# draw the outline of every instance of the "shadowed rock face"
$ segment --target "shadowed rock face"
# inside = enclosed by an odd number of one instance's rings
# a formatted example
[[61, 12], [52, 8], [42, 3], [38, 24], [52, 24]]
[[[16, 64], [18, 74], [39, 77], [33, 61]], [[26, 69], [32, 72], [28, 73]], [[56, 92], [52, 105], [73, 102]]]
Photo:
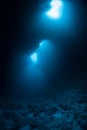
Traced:
[[86, 86], [81, 85], [72, 89], [68, 89], [60, 94], [60, 95], [61, 96], [57, 95], [54, 101], [54, 98], [53, 100], [48, 98], [46, 99], [47, 98], [32, 101], [24, 102], [11, 101], [7, 101], [5, 100], [0, 102], [0, 130], [86, 130], [87, 126], [86, 127], [87, 121], [87, 106], [86, 101], [87, 103], [86, 92]]

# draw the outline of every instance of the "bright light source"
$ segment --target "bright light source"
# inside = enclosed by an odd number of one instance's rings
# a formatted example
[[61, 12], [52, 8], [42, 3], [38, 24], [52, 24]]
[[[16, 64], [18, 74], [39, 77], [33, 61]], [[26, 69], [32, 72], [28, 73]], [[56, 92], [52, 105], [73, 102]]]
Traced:
[[58, 0], [52, 0], [52, 2], [50, 4], [51, 8], [46, 14], [50, 17], [55, 18], [59, 18], [61, 16], [62, 6], [62, 1]]
[[37, 53], [33, 53], [30, 57], [33, 62], [36, 62], [37, 60]]
[[47, 12], [47, 15], [54, 18], [58, 18], [59, 15], [56, 9], [52, 8], [54, 9], [51, 9], [51, 10]]
[[60, 7], [62, 5], [62, 1], [58, 0], [52, 0], [52, 2], [50, 4], [52, 8], [56, 8], [56, 9]]
[[43, 44], [43, 42], [42, 42], [38, 45], [42, 46]]
[[41, 46], [45, 45], [48, 41], [46, 40], [42, 40], [44, 41], [41, 41], [39, 45]]

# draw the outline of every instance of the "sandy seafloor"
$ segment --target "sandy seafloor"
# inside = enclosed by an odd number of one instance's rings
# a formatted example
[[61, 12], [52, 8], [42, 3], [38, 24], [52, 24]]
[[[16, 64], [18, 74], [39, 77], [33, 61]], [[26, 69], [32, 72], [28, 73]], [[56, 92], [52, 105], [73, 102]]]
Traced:
[[20, 101], [5, 100], [1, 100], [0, 103], [0, 130], [87, 130], [87, 88], [86, 84], [75, 84], [76, 87], [69, 88], [64, 90], [60, 95], [56, 95], [56, 96], [52, 98], [48, 98], [40, 99], [29, 101], [24, 102]]

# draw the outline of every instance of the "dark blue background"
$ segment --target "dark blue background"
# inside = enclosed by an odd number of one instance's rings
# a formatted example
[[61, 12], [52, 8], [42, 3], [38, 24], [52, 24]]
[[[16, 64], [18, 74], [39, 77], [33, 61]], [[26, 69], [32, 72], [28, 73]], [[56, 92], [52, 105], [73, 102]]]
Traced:
[[[2, 95], [2, 96], [7, 93], [9, 96], [12, 90], [11, 85], [11, 80], [10, 67], [12, 60], [14, 56], [19, 57], [17, 56], [25, 52], [30, 52], [34, 49], [37, 48], [38, 44], [42, 39], [47, 38], [52, 41], [56, 44], [60, 41], [62, 43], [63, 53], [64, 59], [64, 63], [60, 72], [60, 77], [58, 77], [59, 72], [57, 70], [57, 62], [56, 65], [56, 72], [55, 70], [52, 77], [53, 81], [51, 84], [55, 85], [59, 78], [61, 80], [59, 81], [69, 82], [72, 80], [80, 79], [82, 80], [86, 80], [87, 78], [87, 61], [86, 63], [87, 57], [87, 48], [86, 39], [87, 41], [86, 34], [87, 30], [86, 23], [87, 22], [86, 15], [86, 3], [84, 0], [76, 1], [77, 0], [71, 1], [66, 1], [71, 3], [74, 7], [76, 11], [76, 18], [75, 33], [76, 33], [74, 37], [72, 37], [66, 34], [63, 30], [59, 32], [60, 31], [56, 31], [55, 35], [52, 35], [55, 33], [49, 33], [45, 28], [44, 30], [43, 26], [39, 28], [35, 28], [35, 18], [36, 16], [40, 17], [38, 15], [41, 10], [39, 5], [40, 5], [45, 2], [44, 1], [38, 0], [27, 0], [29, 1], [21, 0], [17, 0], [9, 1], [4, 1], [1, 5], [1, 20], [2, 24], [1, 25], [2, 29], [1, 31], [2, 37], [1, 35], [0, 50], [0, 74], [1, 78], [0, 95]], [[27, 15], [29, 16], [28, 23], [28, 31], [26, 28], [26, 21]], [[59, 30], [59, 25], [58, 28]]]

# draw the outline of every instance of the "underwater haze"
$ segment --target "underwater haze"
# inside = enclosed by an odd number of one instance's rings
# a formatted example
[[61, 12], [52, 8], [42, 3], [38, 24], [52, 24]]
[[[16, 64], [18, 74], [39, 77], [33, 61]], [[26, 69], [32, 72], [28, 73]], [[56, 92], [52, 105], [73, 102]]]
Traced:
[[0, 130], [87, 130], [87, 61], [87, 20], [86, 15], [87, 9], [85, 0], [27, 0], [29, 1], [21, 0], [10, 0], [8, 1], [4, 1], [1, 5], [1, 11], [2, 41], [0, 41]]

